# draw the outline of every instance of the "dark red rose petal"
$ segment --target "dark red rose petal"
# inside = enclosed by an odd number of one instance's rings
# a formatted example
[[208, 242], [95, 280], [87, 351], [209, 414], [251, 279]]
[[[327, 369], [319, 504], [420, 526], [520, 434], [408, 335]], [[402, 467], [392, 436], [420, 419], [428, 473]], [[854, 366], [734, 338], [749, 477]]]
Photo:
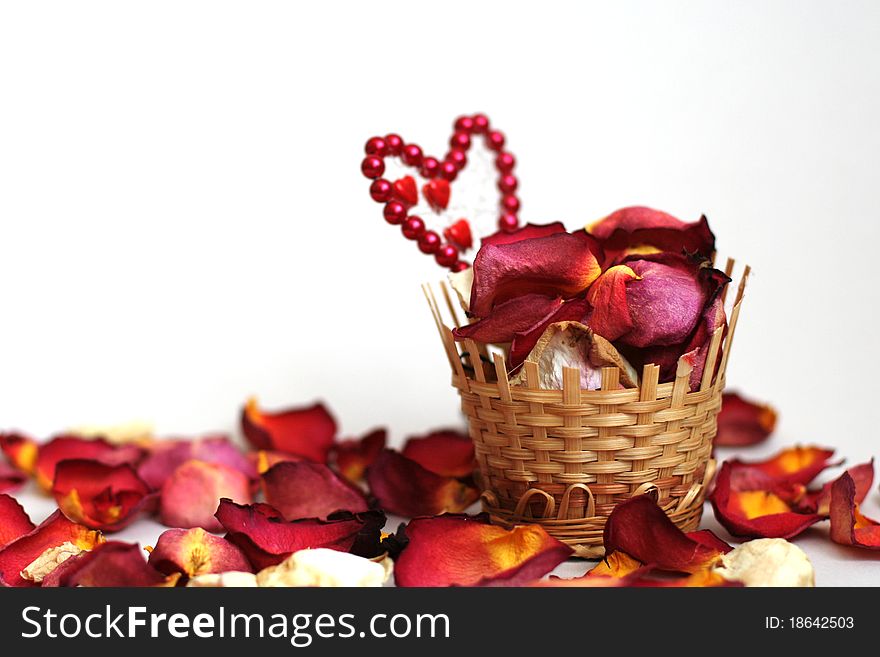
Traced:
[[547, 224], [533, 224], [529, 223], [515, 230], [508, 232], [500, 230], [492, 234], [481, 239], [481, 246], [490, 245], [497, 246], [521, 241], [527, 239], [550, 236], [555, 234], [567, 232], [564, 226], [560, 221]]
[[473, 442], [467, 434], [454, 430], [449, 429], [435, 431], [423, 436], [411, 437], [406, 441], [401, 454], [434, 473], [442, 476], [462, 478], [471, 476], [476, 466]]
[[831, 488], [830, 513], [831, 527], [830, 532], [831, 538], [834, 542], [870, 550], [880, 550], [880, 523], [862, 515], [856, 502], [857, 488], [855, 482], [849, 473], [845, 473], [834, 482]]
[[112, 541], [100, 545], [90, 552], [84, 552], [65, 561], [43, 580], [42, 587], [151, 587], [165, 584], [165, 577], [146, 562], [143, 551], [137, 544]]
[[723, 404], [717, 419], [718, 428], [715, 440], [715, 445], [722, 446], [745, 446], [757, 444], [766, 440], [773, 431], [777, 420], [777, 413], [771, 406], [751, 401], [734, 392], [723, 393]]
[[547, 329], [552, 324], [569, 321], [582, 322], [588, 314], [589, 304], [585, 297], [579, 297], [565, 302], [550, 316], [539, 321], [533, 326], [524, 331], [516, 333], [513, 338], [508, 359], [508, 365], [511, 370], [519, 367], [527, 358]]
[[326, 519], [329, 515], [341, 510], [356, 513], [368, 510], [369, 506], [362, 492], [349, 482], [322, 464], [305, 461], [280, 463], [274, 466], [262, 476], [262, 484], [266, 502], [281, 513], [286, 520], [296, 520], [306, 518]]
[[359, 440], [355, 439], [343, 440], [334, 447], [335, 466], [341, 475], [351, 482], [356, 483], [363, 480], [366, 470], [386, 446], [387, 438], [387, 429], [381, 428], [372, 431]]
[[453, 335], [457, 341], [469, 338], [482, 343], [498, 343], [511, 342], [517, 333], [526, 331], [534, 325], [546, 321], [564, 304], [561, 297], [554, 298], [538, 294], [526, 294], [498, 304], [479, 321], [453, 329]]

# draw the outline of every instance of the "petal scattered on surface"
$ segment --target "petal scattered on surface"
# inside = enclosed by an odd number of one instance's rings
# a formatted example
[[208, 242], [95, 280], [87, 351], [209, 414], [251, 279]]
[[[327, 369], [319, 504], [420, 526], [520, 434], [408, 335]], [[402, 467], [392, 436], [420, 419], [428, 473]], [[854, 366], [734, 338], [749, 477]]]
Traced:
[[18, 503], [16, 499], [6, 494], [0, 493], [0, 548], [4, 547], [13, 541], [31, 532], [35, 527], [22, 506]]
[[431, 472], [443, 476], [460, 478], [471, 476], [476, 466], [473, 442], [468, 434], [452, 429], [441, 429], [422, 436], [416, 436], [408, 438], [401, 451], [402, 455], [412, 460]]
[[252, 497], [249, 479], [239, 471], [218, 463], [208, 463], [201, 461], [187, 461], [178, 467], [166, 481], [161, 490], [159, 510], [162, 523], [170, 527], [185, 528], [200, 527], [208, 531], [218, 531], [222, 529], [214, 514], [221, 499], [228, 498], [243, 503], [249, 503]]
[[274, 466], [262, 476], [262, 485], [266, 502], [280, 512], [285, 519], [292, 520], [307, 518], [324, 518], [340, 510], [356, 513], [368, 510], [369, 506], [362, 492], [348, 481], [323, 464], [306, 461], [280, 463]]
[[340, 474], [354, 484], [363, 480], [367, 469], [386, 446], [387, 438], [387, 429], [380, 428], [372, 431], [360, 439], [351, 439], [340, 441], [334, 448], [334, 457], [335, 465]]
[[312, 406], [288, 409], [277, 412], [262, 411], [258, 406], [256, 399], [250, 398], [242, 411], [241, 421], [242, 429], [249, 442], [257, 449], [277, 450], [297, 455], [310, 460], [324, 463], [333, 444], [337, 429], [336, 421], [323, 404], [317, 403]]
[[717, 433], [714, 444], [720, 446], [745, 446], [757, 444], [767, 439], [772, 433], [775, 428], [777, 420], [777, 413], [771, 406], [755, 402], [747, 399], [735, 392], [725, 392], [723, 396], [722, 408], [717, 417]]
[[168, 529], [160, 535], [155, 547], [150, 553], [148, 563], [157, 570], [167, 575], [178, 572], [188, 577], [232, 571], [251, 571], [251, 565], [242, 551], [236, 546], [224, 538], [211, 534], [200, 528], [189, 529]]

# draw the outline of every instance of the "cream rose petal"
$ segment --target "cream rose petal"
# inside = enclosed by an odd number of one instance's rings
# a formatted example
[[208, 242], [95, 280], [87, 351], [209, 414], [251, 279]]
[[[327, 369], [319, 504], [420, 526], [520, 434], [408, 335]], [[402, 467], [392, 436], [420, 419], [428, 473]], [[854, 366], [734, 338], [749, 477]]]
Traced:
[[386, 566], [355, 555], [325, 548], [298, 550], [280, 564], [266, 568], [257, 574], [257, 584], [262, 587], [381, 587], [391, 571]]
[[229, 571], [221, 573], [199, 575], [190, 579], [185, 586], [190, 587], [216, 587], [220, 588], [227, 587], [256, 587], [257, 583], [256, 576], [252, 573], [240, 571]]
[[781, 538], [766, 538], [748, 541], [721, 557], [721, 564], [714, 570], [727, 580], [743, 582], [747, 587], [815, 587], [815, 571], [810, 561], [801, 548]]
[[20, 576], [24, 579], [37, 583], [41, 583], [45, 577], [55, 570], [60, 565], [66, 560], [85, 551], [70, 542], [64, 542], [63, 544], [49, 548], [46, 550], [20, 572]]

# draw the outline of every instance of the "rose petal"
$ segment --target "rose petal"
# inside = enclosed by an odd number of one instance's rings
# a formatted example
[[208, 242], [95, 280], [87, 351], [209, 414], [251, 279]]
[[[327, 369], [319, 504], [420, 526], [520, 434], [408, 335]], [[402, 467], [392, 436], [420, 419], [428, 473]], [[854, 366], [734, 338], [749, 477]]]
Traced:
[[38, 452], [38, 445], [33, 439], [23, 434], [15, 433], [4, 433], [0, 435], [0, 448], [10, 465], [20, 471], [29, 475], [33, 473], [35, 468]]
[[111, 541], [102, 544], [89, 552], [83, 552], [76, 556], [69, 558], [43, 579], [42, 587], [149, 587], [165, 585], [166, 578], [145, 561], [143, 552], [137, 544]]
[[564, 226], [561, 222], [553, 222], [546, 224], [537, 224], [527, 223], [526, 225], [512, 231], [508, 231], [500, 230], [492, 234], [481, 239], [481, 247], [488, 244], [495, 246], [517, 242], [527, 239], [539, 238], [561, 233], [567, 232]]
[[[873, 486], [874, 476], [873, 458], [871, 461], [848, 468], [846, 472], [855, 483], [855, 491], [854, 500], [856, 504], [861, 504], [867, 496]], [[830, 510], [831, 493], [834, 481], [826, 483], [819, 491], [807, 491], [804, 499], [800, 504], [808, 510], [829, 516]]]
[[603, 542], [607, 553], [621, 551], [641, 562], [668, 571], [694, 573], [718, 561], [724, 551], [719, 538], [711, 545], [702, 537], [697, 541], [677, 528], [659, 506], [648, 496], [640, 495], [627, 499], [617, 505], [606, 522], [603, 535]]
[[191, 460], [222, 464], [238, 470], [251, 479], [257, 479], [256, 467], [226, 436], [218, 435], [191, 440], [179, 439], [157, 441], [138, 468], [138, 475], [154, 489], [160, 488], [177, 467], [186, 461]]
[[143, 450], [133, 445], [114, 445], [102, 439], [88, 439], [71, 435], [63, 435], [54, 438], [48, 442], [39, 446], [35, 469], [35, 475], [38, 483], [45, 491], [50, 491], [55, 477], [55, 467], [58, 462], [69, 459], [80, 459], [97, 461], [106, 465], [115, 465], [126, 464], [136, 465], [143, 455]]
[[200, 527], [208, 531], [220, 531], [221, 527], [214, 515], [218, 504], [221, 498], [229, 498], [244, 503], [249, 503], [252, 499], [249, 479], [239, 471], [218, 463], [208, 463], [200, 461], [187, 461], [178, 467], [166, 481], [161, 490], [160, 505], [160, 521], [167, 526], [182, 528]]
[[133, 467], [127, 464], [109, 465], [96, 461], [81, 459], [69, 459], [57, 462], [52, 493], [61, 511], [72, 521], [94, 529], [117, 531], [125, 527], [153, 502], [154, 498], [150, 493], [150, 487], [138, 477]]
[[605, 271], [590, 287], [587, 293], [587, 299], [592, 309], [586, 322], [593, 331], [610, 341], [616, 340], [633, 329], [633, 323], [627, 301], [627, 286], [630, 282], [641, 279], [628, 265], [616, 265]]
[[278, 565], [261, 570], [257, 575], [257, 585], [263, 587], [381, 587], [388, 575], [382, 564], [351, 554], [325, 548], [298, 550]]
[[103, 541], [101, 534], [84, 526], [71, 522], [59, 511], [55, 512], [30, 532], [22, 536], [0, 549], [0, 585], [17, 587], [32, 586], [33, 582], [27, 581], [20, 576], [20, 572], [48, 549], [68, 542], [83, 550], [90, 550]]
[[473, 442], [467, 434], [451, 429], [434, 431], [424, 436], [410, 437], [403, 446], [402, 455], [414, 461], [426, 469], [441, 476], [461, 478], [472, 476], [476, 466]]
[[486, 317], [495, 306], [510, 299], [527, 294], [541, 294], [553, 297], [570, 297], [586, 289], [601, 273], [597, 260], [589, 248], [587, 237], [564, 233], [559, 233], [550, 236], [528, 239], [496, 246], [491, 244], [482, 246], [474, 261], [474, 282], [469, 306], [472, 314], [478, 318]]
[[20, 470], [4, 462], [0, 462], [0, 493], [13, 491], [23, 486], [27, 479], [27, 475]]
[[728, 461], [732, 468], [745, 469], [764, 474], [771, 478], [778, 484], [808, 484], [821, 472], [833, 464], [829, 462], [835, 450], [813, 446], [796, 446], [792, 448], [784, 449], [773, 457], [764, 461], [754, 462], [746, 462], [736, 459]]
[[561, 297], [554, 298], [538, 294], [526, 294], [498, 304], [480, 320], [454, 329], [452, 334], [457, 341], [470, 338], [482, 343], [502, 343], [512, 341], [516, 333], [522, 332], [551, 317], [564, 303]]
[[286, 520], [294, 520], [306, 518], [324, 518], [340, 510], [356, 513], [368, 510], [369, 506], [362, 492], [349, 482], [322, 464], [305, 461], [280, 463], [274, 466], [262, 476], [262, 485], [267, 503], [279, 511]]
[[252, 398], [247, 403], [242, 413], [241, 422], [243, 431], [249, 442], [257, 449], [272, 449], [297, 455], [313, 461], [325, 463], [336, 434], [337, 426], [334, 418], [322, 404], [318, 403], [308, 407], [294, 408], [274, 413], [262, 411], [258, 408], [256, 399]]
[[782, 496], [771, 490], [763, 489], [749, 489], [748, 479], [734, 477], [737, 467], [729, 462], [724, 462], [717, 476], [714, 489], [709, 497], [718, 520], [733, 536], [763, 538], [790, 538], [799, 534], [810, 526], [823, 519], [823, 515], [812, 513], [801, 513]]
[[363, 547], [371, 543], [378, 549], [381, 528], [386, 518], [380, 512], [372, 511], [360, 514], [341, 514], [337, 517], [326, 521], [312, 519], [285, 521], [276, 510], [266, 504], [240, 505], [224, 498], [217, 509], [216, 517], [227, 532], [226, 538], [239, 547], [256, 570], [278, 564], [296, 551], [307, 548], [324, 547], [366, 556]]
[[0, 548], [4, 547], [13, 541], [31, 532], [35, 527], [21, 505], [12, 497], [6, 494], [0, 493]]
[[607, 555], [593, 568], [587, 572], [586, 576], [591, 577], [625, 577], [643, 568], [645, 564], [622, 551], [616, 550]]
[[487, 523], [485, 516], [444, 515], [432, 518], [416, 518], [407, 525], [406, 530], [409, 542], [395, 564], [395, 579], [398, 586], [515, 586], [539, 578], [552, 570], [572, 554], [571, 548], [550, 536], [540, 525], [519, 525], [510, 530]]
[[260, 450], [255, 452], [249, 452], [247, 456], [249, 461], [255, 469], [258, 475], [262, 475], [278, 463], [289, 462], [299, 462], [305, 460], [301, 457], [272, 450]]
[[743, 583], [745, 586], [776, 587], [815, 587], [815, 573], [812, 565], [804, 552], [798, 547], [783, 539], [773, 538], [752, 540], [744, 543], [722, 557], [722, 563], [713, 571], [726, 579]]
[[515, 334], [511, 345], [508, 360], [509, 369], [513, 370], [519, 367], [533, 350], [535, 346], [550, 325], [557, 323], [569, 321], [583, 323], [589, 309], [589, 304], [585, 297], [577, 297], [564, 303], [549, 317], [542, 319], [533, 326], [524, 331]]
[[354, 484], [363, 480], [366, 470], [385, 447], [387, 439], [387, 431], [383, 427], [372, 431], [359, 440], [352, 439], [340, 441], [334, 448], [334, 458], [336, 467], [340, 474]]
[[236, 546], [224, 538], [210, 534], [199, 528], [189, 529], [168, 529], [160, 535], [155, 547], [150, 553], [148, 563], [158, 571], [167, 575], [178, 572], [188, 577], [231, 571], [251, 571], [251, 565], [242, 551]]
[[845, 472], [841, 477], [836, 480], [831, 487], [830, 516], [831, 525], [830, 532], [831, 539], [837, 543], [872, 550], [880, 550], [880, 523], [862, 515], [856, 502], [857, 488], [855, 482], [850, 474]]
[[456, 513], [464, 510], [479, 498], [479, 490], [452, 477], [446, 477], [433, 473], [409, 458], [390, 450], [384, 450], [368, 470], [367, 479], [371, 493], [376, 497], [381, 508], [392, 513], [408, 517], [427, 515], [435, 515], [446, 512]]
[[745, 398], [734, 392], [727, 392], [722, 395], [722, 408], [717, 418], [718, 429], [714, 444], [720, 446], [742, 446], [753, 445], [764, 441], [774, 430], [777, 419], [777, 413], [771, 406], [754, 402]]
[[619, 577], [607, 575], [592, 575], [592, 572], [578, 578], [564, 579], [552, 577], [545, 581], [536, 582], [532, 586], [545, 587], [628, 587], [651, 588], [727, 587], [741, 587], [741, 583], [728, 581], [719, 574], [709, 570], [701, 570], [687, 576], [672, 578], [666, 576], [662, 578], [652, 576], [656, 569], [649, 567], [643, 567], [628, 574]]

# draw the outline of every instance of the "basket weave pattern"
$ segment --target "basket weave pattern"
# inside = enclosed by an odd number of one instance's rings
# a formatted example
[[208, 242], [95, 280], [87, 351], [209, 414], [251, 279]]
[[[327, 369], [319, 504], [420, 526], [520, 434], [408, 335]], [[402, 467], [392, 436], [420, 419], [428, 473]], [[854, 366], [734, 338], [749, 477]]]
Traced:
[[[638, 388], [620, 389], [617, 368], [603, 368], [600, 390], [580, 390], [580, 374], [576, 368], [564, 368], [562, 390], [540, 389], [537, 364], [524, 363], [524, 385], [510, 385], [504, 353], [471, 340], [456, 342], [442, 316], [436, 297], [428, 285], [424, 288], [452, 370], [452, 385], [458, 389], [478, 462], [483, 506], [493, 522], [506, 526], [537, 522], [555, 537], [573, 547], [578, 556], [593, 558], [603, 556], [602, 537], [605, 520], [617, 503], [633, 495], [650, 493], [679, 528], [689, 532], [699, 525], [706, 490], [714, 473], [714, 462], [710, 459], [729, 355], [749, 271], [746, 267], [740, 282], [726, 333], [720, 327], [712, 337], [699, 390], [690, 391], [691, 365], [680, 359], [674, 382], [658, 384], [659, 367], [646, 364]], [[441, 283], [442, 298], [454, 325], [459, 326], [458, 315], [446, 285]], [[733, 260], [728, 261], [727, 274], [733, 270]]]

